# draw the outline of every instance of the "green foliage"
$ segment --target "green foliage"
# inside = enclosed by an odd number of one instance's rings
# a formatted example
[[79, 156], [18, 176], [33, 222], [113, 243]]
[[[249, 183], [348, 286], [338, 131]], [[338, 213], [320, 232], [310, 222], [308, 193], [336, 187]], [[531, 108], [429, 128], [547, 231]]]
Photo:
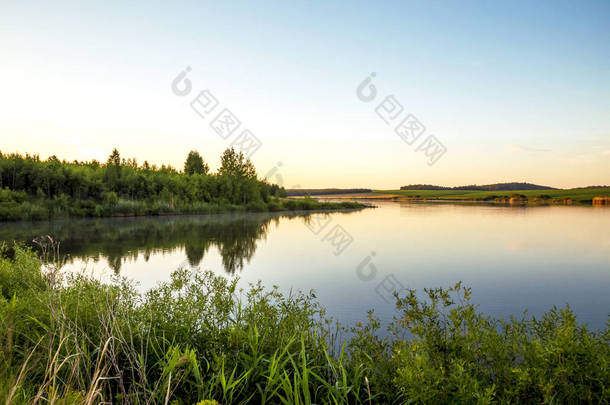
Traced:
[[97, 162], [60, 162], [54, 155], [45, 161], [40, 160], [38, 156], [0, 155], [0, 221], [26, 219], [37, 220], [58, 217], [94, 217], [181, 214], [206, 214], [214, 212], [231, 212], [237, 209], [244, 211], [317, 210], [360, 208], [365, 206], [356, 203], [340, 204], [316, 202], [296, 203], [281, 199], [286, 194], [284, 188], [258, 179], [255, 169], [251, 162], [233, 149], [228, 149], [223, 153], [221, 166], [217, 174], [209, 174], [207, 165], [197, 152], [190, 152], [185, 165], [185, 173], [179, 173], [171, 166], [152, 167], [146, 162], [140, 167], [134, 159], [123, 159], [115, 148], [104, 166]]
[[[577, 324], [574, 314], [569, 308], [551, 310], [540, 319], [530, 318], [499, 320], [483, 316], [470, 301], [470, 290], [459, 283], [450, 289], [425, 289], [425, 298], [419, 298], [414, 290], [409, 290], [406, 296], [397, 298], [397, 308], [402, 314], [392, 326], [394, 336], [398, 338], [406, 329], [412, 337], [408, 340], [397, 338], [391, 341], [377, 338], [373, 332], [379, 324], [375, 320], [356, 329], [355, 349], [361, 350], [368, 345], [372, 354], [369, 365], [377, 369], [371, 380], [373, 392], [377, 386], [387, 393], [389, 380], [394, 393], [400, 393], [401, 401], [425, 404], [466, 403], [606, 403], [610, 399], [608, 366], [610, 362], [609, 332], [590, 332], [585, 326]], [[391, 402], [391, 397], [384, 397], [384, 401]]]
[[114, 192], [104, 192], [102, 195], [105, 204], [112, 207], [117, 205], [119, 201], [119, 199], [116, 193]]
[[577, 322], [570, 308], [554, 309], [540, 318], [497, 320], [482, 315], [470, 301], [470, 290], [458, 284], [448, 289], [427, 289], [423, 297], [412, 291], [397, 298], [398, 317], [390, 327], [390, 335], [379, 334], [380, 322], [370, 313], [368, 322], [354, 326], [348, 341], [341, 343], [336, 338], [343, 329], [334, 325], [310, 293], [282, 294], [276, 288], [269, 290], [256, 283], [246, 290], [238, 290], [235, 282], [208, 272], [180, 269], [171, 274], [171, 278], [144, 294], [138, 293], [128, 281], [118, 278], [107, 284], [80, 274], [60, 272], [58, 263], [46, 261], [44, 267], [31, 252], [19, 246], [3, 249], [0, 261], [0, 401], [25, 404], [45, 402], [67, 404], [109, 402], [133, 404], [163, 403], [186, 404], [304, 404], [325, 403], [342, 404], [549, 403], [607, 403], [609, 398], [610, 331], [591, 332]]
[[219, 175], [223, 175], [235, 178], [250, 178], [248, 179], [256, 178], [256, 172], [254, 167], [250, 160], [245, 157], [242, 152], [237, 153], [233, 148], [231, 148], [224, 151], [221, 157], [221, 166], [219, 169]]
[[184, 173], [189, 175], [198, 174], [208, 174], [209, 166], [205, 163], [204, 163], [203, 159], [199, 153], [195, 151], [191, 151], [188, 155], [184, 167]]
[[[180, 173], [170, 166], [152, 167], [146, 162], [140, 167], [134, 159], [123, 159], [115, 148], [104, 165], [97, 162], [60, 161], [54, 156], [44, 161], [37, 156], [0, 155], [0, 220], [43, 219], [58, 217], [89, 217], [139, 215], [156, 215], [176, 213], [209, 213], [211, 205], [221, 207], [220, 212], [231, 212], [236, 204], [250, 211], [262, 211], [288, 209], [279, 198], [286, 196], [282, 187], [258, 179], [254, 166], [243, 154], [228, 148], [222, 155], [222, 164], [217, 174], [208, 174], [208, 167], [197, 152], [190, 152], [185, 165], [185, 173]], [[326, 203], [310, 204], [306, 209], [334, 209], [342, 207]]]

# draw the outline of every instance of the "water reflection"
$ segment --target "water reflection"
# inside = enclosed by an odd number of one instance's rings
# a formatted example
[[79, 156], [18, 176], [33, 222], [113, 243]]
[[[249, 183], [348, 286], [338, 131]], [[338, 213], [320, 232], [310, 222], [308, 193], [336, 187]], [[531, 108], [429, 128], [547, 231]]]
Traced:
[[311, 214], [295, 213], [291, 214], [244, 213], [222, 215], [95, 219], [78, 219], [31, 223], [3, 223], [0, 228], [0, 240], [5, 242], [20, 241], [36, 248], [32, 241], [36, 236], [49, 235], [61, 243], [60, 250], [66, 263], [72, 263], [75, 259], [84, 260], [89, 259], [94, 261], [105, 260], [117, 275], [126, 258], [135, 261], [141, 258], [147, 263], [151, 256], [160, 253], [170, 253], [184, 249], [189, 265], [197, 268], [211, 247], [216, 247], [222, 258], [222, 265], [227, 273], [232, 274], [243, 269], [244, 265], [250, 261], [256, 251], [258, 241], [266, 237], [271, 224], [279, 225], [280, 218], [307, 217]]
[[[229, 273], [239, 277], [240, 288], [261, 280], [267, 288], [277, 284], [286, 294], [292, 290], [315, 291], [320, 302], [336, 318], [348, 325], [364, 320], [370, 308], [385, 322], [395, 316], [395, 306], [386, 287], [390, 283], [416, 289], [453, 285], [459, 280], [473, 289], [473, 300], [485, 314], [497, 317], [517, 316], [527, 309], [531, 315], [539, 316], [556, 305], [560, 307], [568, 303], [575, 310], [579, 320], [600, 329], [608, 320], [610, 304], [610, 208], [556, 206], [524, 207], [441, 203], [435, 204], [412, 204], [401, 202], [375, 202], [376, 207], [346, 215], [334, 213], [325, 218], [308, 221], [305, 215], [249, 214], [179, 217], [71, 220], [42, 223], [0, 223], [0, 240], [31, 240], [36, 236], [49, 234], [62, 242], [61, 251], [70, 258], [66, 270], [90, 272], [102, 278], [117, 272], [136, 282], [139, 288], [144, 291], [167, 279], [172, 270], [189, 265], [221, 274]], [[343, 228], [354, 241], [337, 256], [331, 239], [325, 236], [336, 226]]]

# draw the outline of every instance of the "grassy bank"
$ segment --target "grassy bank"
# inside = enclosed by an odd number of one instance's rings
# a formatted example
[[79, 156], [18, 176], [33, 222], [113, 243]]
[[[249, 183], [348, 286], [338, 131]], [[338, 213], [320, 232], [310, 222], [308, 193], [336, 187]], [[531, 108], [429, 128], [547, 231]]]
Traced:
[[528, 204], [591, 204], [594, 197], [610, 197], [610, 188], [581, 188], [577, 189], [559, 190], [554, 189], [544, 190], [492, 191], [444, 190], [375, 190], [374, 193], [380, 197], [392, 196], [399, 198], [418, 200], [478, 201], [487, 202], [509, 203], [511, 199], [518, 202]]
[[53, 199], [36, 199], [28, 198], [25, 194], [13, 192], [6, 189], [0, 191], [0, 221], [33, 220], [42, 220], [54, 218], [83, 217], [157, 216], [162, 215], [173, 215], [212, 214], [238, 212], [267, 212], [290, 211], [321, 211], [365, 208], [365, 205], [354, 202], [320, 202], [314, 199], [291, 199], [270, 197], [265, 201], [258, 201], [245, 204], [233, 204], [226, 202], [197, 202], [189, 203], [183, 202], [171, 203], [159, 201], [145, 201], [118, 199], [102, 202], [91, 199], [73, 199], [69, 200]]
[[[420, 296], [413, 291], [397, 300], [397, 318], [387, 339], [378, 334], [379, 324], [370, 313], [370, 322], [355, 326], [348, 342], [337, 341], [340, 332], [310, 294], [284, 295], [256, 284], [245, 291], [237, 291], [235, 282], [206, 272], [175, 270], [170, 280], [142, 295], [125, 279], [107, 285], [83, 275], [63, 274], [53, 265], [42, 265], [32, 253], [18, 246], [4, 251], [0, 264], [0, 400], [8, 403], [25, 404], [36, 403], [71, 404], [110, 402], [131, 404], [168, 403], [180, 404], [211, 403], [231, 404], [262, 403], [275, 404], [348, 403], [607, 403], [609, 397], [610, 332], [592, 332], [578, 323], [569, 308], [549, 312], [541, 319], [494, 320], [481, 314], [470, 301], [470, 290], [459, 285], [446, 289], [433, 289]], [[58, 257], [50, 245], [47, 258]]]

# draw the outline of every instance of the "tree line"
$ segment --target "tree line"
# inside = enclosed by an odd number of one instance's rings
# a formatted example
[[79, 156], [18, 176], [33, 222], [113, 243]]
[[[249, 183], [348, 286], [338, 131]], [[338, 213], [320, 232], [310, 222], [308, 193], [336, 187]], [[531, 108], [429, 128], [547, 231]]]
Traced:
[[[263, 205], [269, 203], [272, 198], [285, 196], [285, 189], [259, 178], [251, 161], [241, 153], [231, 148], [224, 151], [221, 157], [221, 167], [213, 174], [198, 151], [191, 151], [186, 159], [183, 172], [168, 165], [151, 165], [146, 161], [141, 165], [133, 158], [128, 159], [122, 158], [118, 150], [114, 149], [104, 164], [97, 161], [61, 161], [54, 155], [43, 161], [38, 155], [0, 154], [0, 220], [8, 215], [2, 215], [2, 210], [11, 210], [26, 203], [38, 203], [37, 208], [60, 211], [65, 209], [104, 210], [118, 205], [122, 202], [139, 202], [161, 204], [170, 209], [179, 206], [191, 206], [198, 204], [237, 205]], [[40, 202], [45, 202], [46, 206], [41, 208]]]

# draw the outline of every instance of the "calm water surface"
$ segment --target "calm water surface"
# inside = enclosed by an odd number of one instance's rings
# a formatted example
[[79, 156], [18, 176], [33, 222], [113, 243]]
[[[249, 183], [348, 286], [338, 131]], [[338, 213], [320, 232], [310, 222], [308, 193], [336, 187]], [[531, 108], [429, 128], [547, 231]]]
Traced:
[[[610, 209], [585, 207], [519, 207], [383, 202], [376, 209], [319, 216], [264, 214], [246, 214], [186, 217], [138, 218], [83, 220], [61, 220], [42, 223], [0, 223], [0, 240], [29, 240], [38, 235], [50, 234], [61, 241], [62, 252], [69, 256], [68, 269], [89, 271], [102, 276], [118, 273], [136, 280], [142, 289], [150, 288], [159, 281], [168, 279], [171, 270], [181, 266], [202, 267], [230, 277], [239, 277], [242, 284], [262, 280], [266, 286], [277, 285], [284, 291], [292, 289], [313, 290], [332, 316], [348, 324], [365, 319], [366, 311], [372, 308], [381, 319], [389, 320], [394, 315], [390, 292], [395, 289], [449, 286], [460, 280], [473, 288], [473, 300], [485, 313], [500, 317], [520, 314], [527, 308], [532, 316], [568, 302], [581, 320], [596, 328], [603, 328], [610, 312]], [[339, 235], [344, 230], [349, 236]]]

